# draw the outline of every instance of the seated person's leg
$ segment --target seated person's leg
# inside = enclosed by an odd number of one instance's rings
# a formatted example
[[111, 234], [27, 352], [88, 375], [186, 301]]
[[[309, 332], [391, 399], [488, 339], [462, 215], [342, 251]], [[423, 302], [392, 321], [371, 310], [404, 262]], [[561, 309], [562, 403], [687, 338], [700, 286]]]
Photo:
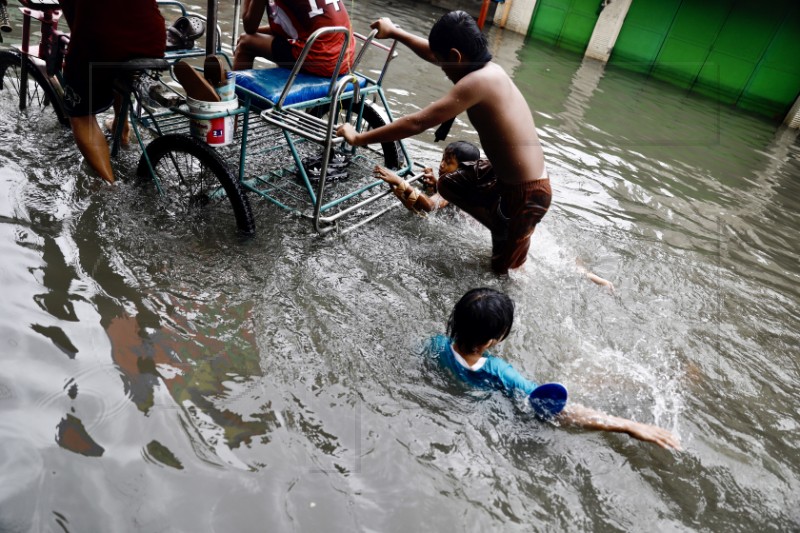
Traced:
[[[116, 132], [117, 124], [120, 115], [120, 111], [122, 104], [122, 96], [118, 93], [114, 91], [114, 101], [113, 105], [114, 109], [114, 115], [113, 119], [106, 119], [104, 126], [112, 135]], [[130, 126], [127, 119], [127, 115], [122, 117], [123, 123], [123, 128], [120, 143], [123, 147], [129, 145], [130, 133]]]
[[280, 66], [287, 68], [291, 68], [294, 64], [295, 60], [291, 53], [290, 47], [285, 38], [267, 33], [257, 33], [255, 34], [245, 34], [240, 37], [235, 50], [233, 66], [234, 70], [240, 70], [253, 68], [253, 64], [256, 57], [263, 57], [278, 64]]
[[109, 108], [113, 102], [112, 88], [114, 72], [106, 69], [91, 69], [89, 61], [75, 61], [66, 63], [64, 71], [65, 111], [69, 117], [77, 146], [91, 167], [105, 180], [109, 182], [114, 181], [107, 141], [98, 124], [94, 115]]

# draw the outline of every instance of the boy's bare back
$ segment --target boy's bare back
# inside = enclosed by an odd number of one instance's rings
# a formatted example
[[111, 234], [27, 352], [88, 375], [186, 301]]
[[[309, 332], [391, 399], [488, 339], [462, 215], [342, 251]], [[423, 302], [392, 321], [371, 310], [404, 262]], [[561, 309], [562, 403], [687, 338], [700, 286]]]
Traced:
[[512, 184], [534, 181], [544, 176], [544, 163], [543, 154], [530, 109], [521, 92], [502, 68], [491, 61], [483, 67], [463, 77], [442, 100], [461, 99], [468, 95], [475, 95], [467, 98], [473, 103], [466, 110], [471, 122], [478, 132], [483, 149], [494, 167], [499, 181]]

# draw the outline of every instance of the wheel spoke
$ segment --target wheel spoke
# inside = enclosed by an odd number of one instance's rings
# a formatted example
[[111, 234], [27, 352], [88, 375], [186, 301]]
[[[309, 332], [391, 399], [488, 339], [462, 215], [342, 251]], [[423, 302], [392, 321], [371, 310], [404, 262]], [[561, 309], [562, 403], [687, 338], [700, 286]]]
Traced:
[[[26, 71], [25, 84], [23, 88], [23, 77], [22, 60], [19, 54], [9, 51], [0, 51], [0, 86], [2, 90], [1, 97], [15, 101], [21, 110], [29, 109], [33, 111], [48, 109], [54, 109], [56, 116], [60, 122], [67, 124], [67, 118], [61, 113], [61, 108], [56, 97], [55, 88], [51, 85], [51, 81], [36, 67], [30, 64]], [[24, 91], [25, 98], [20, 97]]]

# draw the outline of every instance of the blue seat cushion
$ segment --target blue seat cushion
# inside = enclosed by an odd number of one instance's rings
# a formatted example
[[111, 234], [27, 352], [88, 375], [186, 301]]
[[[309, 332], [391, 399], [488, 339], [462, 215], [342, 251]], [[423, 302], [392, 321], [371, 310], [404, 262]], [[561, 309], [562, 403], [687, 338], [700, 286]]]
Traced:
[[[266, 69], [253, 69], [234, 71], [237, 89], [242, 88], [246, 89], [266, 100], [273, 106], [277, 103], [291, 73], [290, 69], [277, 67]], [[291, 89], [284, 102], [285, 106], [327, 97], [331, 79], [327, 77], [322, 77], [300, 72], [295, 79]], [[364, 87], [367, 80], [358, 75], [360, 87]], [[352, 91], [352, 84], [345, 89], [345, 93]]]

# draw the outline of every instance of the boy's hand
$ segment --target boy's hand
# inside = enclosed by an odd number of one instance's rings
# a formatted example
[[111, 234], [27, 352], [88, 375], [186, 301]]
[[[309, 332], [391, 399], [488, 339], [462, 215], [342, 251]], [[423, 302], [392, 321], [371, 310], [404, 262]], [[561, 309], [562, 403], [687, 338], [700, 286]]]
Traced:
[[358, 134], [353, 125], [348, 123], [340, 125], [336, 128], [336, 135], [343, 137], [348, 144], [355, 146]]
[[635, 422], [630, 422], [630, 425], [626, 428], [626, 432], [632, 437], [646, 442], [650, 442], [658, 445], [663, 448], [670, 449], [681, 450], [680, 442], [677, 437], [668, 430], [652, 425]]
[[396, 27], [392, 21], [387, 17], [382, 17], [370, 25], [370, 29], [377, 29], [376, 38], [380, 39], [384, 39], [391, 38], [394, 34]]

